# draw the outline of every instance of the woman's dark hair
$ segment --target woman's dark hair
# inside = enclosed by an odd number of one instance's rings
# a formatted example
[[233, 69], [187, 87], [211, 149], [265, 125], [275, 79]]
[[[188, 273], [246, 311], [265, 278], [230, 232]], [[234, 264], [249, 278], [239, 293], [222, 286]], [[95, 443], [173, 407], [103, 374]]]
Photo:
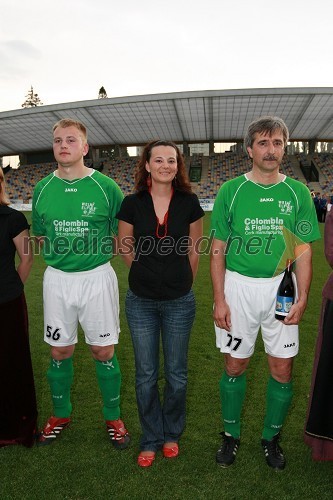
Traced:
[[5, 180], [3, 171], [1, 167], [0, 168], [0, 205], [9, 205], [10, 203], [10, 201], [5, 189]]
[[191, 193], [192, 189], [186, 169], [184, 158], [176, 144], [170, 141], [159, 140], [155, 140], [148, 143], [144, 148], [135, 170], [135, 184], [134, 188], [135, 192], [148, 190], [147, 179], [149, 174], [146, 168], [146, 162], [149, 162], [151, 156], [151, 152], [154, 147], [161, 146], [169, 146], [175, 149], [177, 162], [177, 174], [172, 183], [177, 190], [184, 192]]

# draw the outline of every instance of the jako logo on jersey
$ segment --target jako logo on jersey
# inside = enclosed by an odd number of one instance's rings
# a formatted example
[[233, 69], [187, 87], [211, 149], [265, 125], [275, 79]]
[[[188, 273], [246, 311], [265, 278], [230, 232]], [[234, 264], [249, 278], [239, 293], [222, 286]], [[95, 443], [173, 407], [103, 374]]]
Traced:
[[260, 198], [260, 202], [272, 202], [275, 200], [272, 198]]
[[77, 192], [77, 188], [67, 188], [66, 187], [65, 192]]
[[284, 348], [288, 348], [293, 347], [296, 345], [295, 342], [290, 344], [286, 344], [285, 343]]

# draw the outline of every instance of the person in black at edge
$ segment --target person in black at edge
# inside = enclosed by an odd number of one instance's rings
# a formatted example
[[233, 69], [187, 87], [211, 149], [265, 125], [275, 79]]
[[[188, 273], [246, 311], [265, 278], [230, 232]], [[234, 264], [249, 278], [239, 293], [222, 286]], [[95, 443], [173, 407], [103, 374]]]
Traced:
[[[311, 447], [313, 460], [318, 461], [333, 461], [333, 389], [333, 332], [332, 328], [333, 322], [333, 272], [329, 277], [323, 289], [322, 295], [323, 297], [316, 348], [312, 377], [311, 389], [305, 428], [304, 441]], [[333, 269], [333, 212], [332, 210], [327, 213], [325, 228], [325, 236], [324, 243], [325, 255], [329, 264]]]
[[[28, 447], [33, 446], [36, 431], [37, 411], [33, 373], [30, 353], [27, 309], [24, 292], [24, 284], [29, 275], [33, 260], [33, 256], [29, 238], [29, 225], [24, 215], [20, 212], [9, 207], [9, 200], [5, 190], [5, 183], [3, 171], [0, 167], [0, 316], [1, 320], [0, 335], [0, 447], [15, 444], [21, 444]], [[17, 253], [19, 262], [15, 269], [15, 257]]]

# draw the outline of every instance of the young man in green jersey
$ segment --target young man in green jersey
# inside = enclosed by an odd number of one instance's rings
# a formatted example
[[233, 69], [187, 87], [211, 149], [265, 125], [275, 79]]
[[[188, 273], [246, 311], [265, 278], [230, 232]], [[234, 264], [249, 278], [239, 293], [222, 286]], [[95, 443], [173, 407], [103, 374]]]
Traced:
[[[224, 355], [225, 370], [220, 381], [220, 393], [224, 426], [222, 444], [216, 455], [216, 462], [224, 468], [233, 463], [240, 444], [240, 423], [241, 411], [246, 389], [246, 370], [253, 352], [259, 328], [261, 329], [270, 372], [267, 388], [266, 411], [261, 442], [268, 465], [279, 471], [285, 467], [285, 459], [279, 443], [280, 431], [292, 400], [292, 372], [293, 358], [298, 352], [298, 325], [305, 310], [312, 274], [311, 242], [320, 237], [314, 206], [308, 188], [301, 183], [279, 172], [289, 135], [286, 125], [279, 117], [261, 117], [250, 124], [244, 141], [246, 149], [252, 161], [252, 169], [247, 173], [222, 185], [215, 201], [212, 217], [213, 242], [211, 252], [211, 273], [214, 296], [214, 316], [217, 346]], [[297, 297], [284, 321], [275, 320], [275, 309], [276, 295], [287, 258], [294, 260], [297, 286]]]
[[73, 378], [73, 357], [77, 336], [78, 322], [83, 327], [85, 338], [95, 362], [97, 378], [103, 401], [103, 414], [111, 441], [116, 449], [125, 449], [131, 440], [120, 415], [120, 396], [121, 374], [114, 347], [118, 343], [119, 331], [119, 298], [117, 278], [110, 264], [117, 232], [117, 221], [115, 217], [123, 198], [121, 190], [113, 180], [99, 172], [85, 166], [84, 158], [89, 150], [86, 127], [80, 122], [69, 119], [62, 119], [53, 126], [53, 152], [58, 165], [57, 170], [37, 183], [34, 191], [32, 217], [34, 234], [43, 246], [43, 255], [48, 266], [45, 272], [43, 284], [44, 318], [44, 339], [51, 347], [51, 360], [47, 375], [53, 402], [53, 413], [38, 438], [39, 445], [51, 444], [69, 423], [72, 409], [70, 391]]

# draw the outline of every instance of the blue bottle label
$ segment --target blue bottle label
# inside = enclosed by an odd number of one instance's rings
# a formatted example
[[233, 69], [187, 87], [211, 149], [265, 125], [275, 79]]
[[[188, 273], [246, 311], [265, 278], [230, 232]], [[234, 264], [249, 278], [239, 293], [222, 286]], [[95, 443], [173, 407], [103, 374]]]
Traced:
[[287, 316], [293, 304], [293, 297], [289, 297], [281, 296], [277, 295], [276, 306], [276, 314], [282, 315], [283, 316]]

